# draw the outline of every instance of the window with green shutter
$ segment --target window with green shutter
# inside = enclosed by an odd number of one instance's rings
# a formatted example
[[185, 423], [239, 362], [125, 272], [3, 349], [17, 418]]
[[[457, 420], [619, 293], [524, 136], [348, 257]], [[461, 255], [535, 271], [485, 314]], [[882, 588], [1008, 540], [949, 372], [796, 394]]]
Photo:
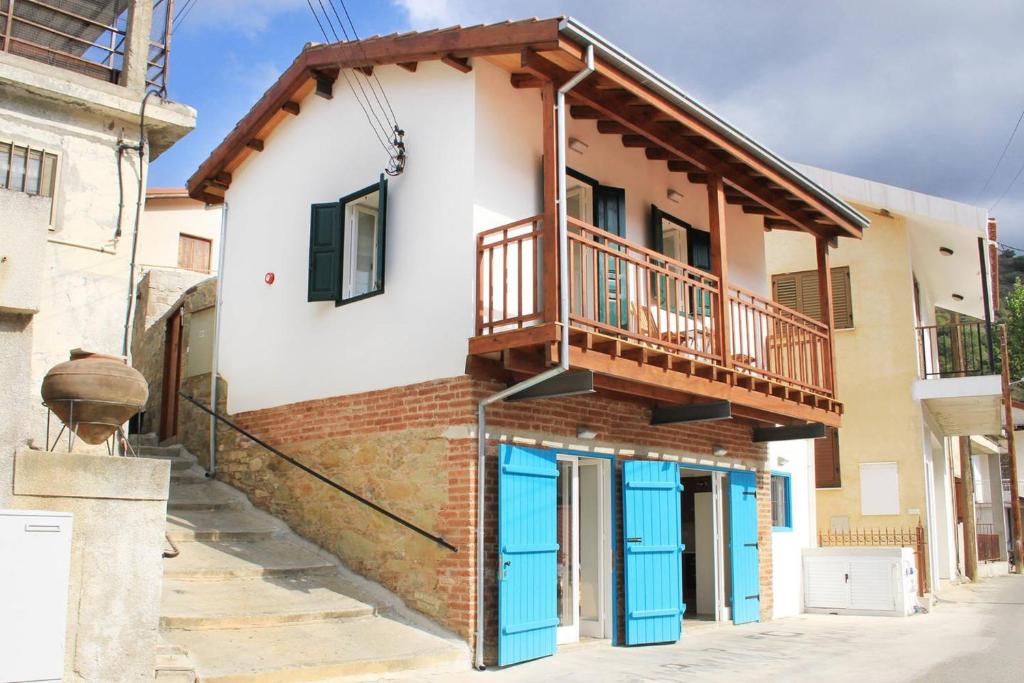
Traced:
[[[818, 272], [814, 270], [774, 275], [772, 281], [773, 299], [778, 303], [798, 311], [810, 317], [820, 321], [822, 317], [819, 293]], [[840, 266], [832, 269], [832, 289], [834, 329], [848, 329], [853, 327], [853, 314], [849, 266]]]
[[386, 237], [387, 180], [383, 173], [378, 183], [348, 195], [336, 202], [312, 205], [309, 262], [308, 301], [334, 301], [337, 306], [384, 293]]

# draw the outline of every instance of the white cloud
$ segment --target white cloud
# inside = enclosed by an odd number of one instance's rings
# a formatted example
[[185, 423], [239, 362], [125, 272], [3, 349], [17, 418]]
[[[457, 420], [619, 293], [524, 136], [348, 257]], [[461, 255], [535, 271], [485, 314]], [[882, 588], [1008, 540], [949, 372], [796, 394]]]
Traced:
[[188, 14], [188, 22], [197, 25], [206, 26], [227, 24], [249, 37], [254, 37], [264, 32], [271, 24], [272, 20], [280, 15], [292, 12], [298, 8], [307, 6], [306, 0], [195, 0], [199, 4]]
[[412, 28], [418, 29], [444, 27], [458, 22], [454, 20], [457, 11], [449, 0], [393, 0], [394, 4], [407, 13], [409, 23]]

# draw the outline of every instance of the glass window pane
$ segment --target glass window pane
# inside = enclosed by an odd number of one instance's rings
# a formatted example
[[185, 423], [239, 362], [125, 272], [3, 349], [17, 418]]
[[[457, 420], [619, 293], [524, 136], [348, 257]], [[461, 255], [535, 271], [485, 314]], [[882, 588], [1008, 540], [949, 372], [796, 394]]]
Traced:
[[40, 194], [49, 197], [53, 195], [56, 163], [56, 156], [51, 154], [45, 154], [42, 163], [42, 170], [40, 184]]
[[7, 178], [10, 165], [11, 144], [0, 143], [0, 188], [6, 188], [7, 184]]
[[376, 252], [376, 213], [361, 208], [356, 211], [355, 240], [355, 252], [353, 262], [354, 270], [352, 280], [352, 296], [356, 296], [370, 292], [373, 284], [374, 274], [374, 264]]
[[11, 176], [10, 189], [21, 191], [24, 189], [25, 172], [26, 148], [14, 147], [11, 164]]
[[787, 506], [786, 497], [786, 478], [781, 476], [775, 476], [773, 475], [771, 479], [771, 501], [772, 525], [776, 527], [784, 527], [788, 526], [788, 521], [786, 511]]
[[31, 194], [39, 194], [41, 173], [42, 157], [42, 153], [38, 151], [30, 151], [27, 166], [27, 174], [25, 191]]

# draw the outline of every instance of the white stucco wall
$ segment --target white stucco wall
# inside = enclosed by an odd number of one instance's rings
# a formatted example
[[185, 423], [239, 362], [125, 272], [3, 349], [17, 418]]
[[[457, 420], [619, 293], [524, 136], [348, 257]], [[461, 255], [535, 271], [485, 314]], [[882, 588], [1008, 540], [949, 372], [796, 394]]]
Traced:
[[800, 440], [769, 443], [769, 464], [773, 472], [789, 473], [791, 480], [792, 514], [792, 531], [772, 531], [772, 559], [773, 617], [778, 618], [803, 613], [803, 589], [802, 548], [817, 547], [817, 535], [814, 491], [814, 440]]
[[[409, 162], [405, 173], [389, 182], [385, 294], [338, 307], [331, 302], [307, 303], [310, 204], [331, 201], [376, 182], [387, 159], [342, 77], [335, 84], [331, 101], [312, 94], [301, 102], [301, 115], [285, 120], [267, 140], [264, 152], [252, 155], [235, 170], [227, 199], [229, 210], [223, 276], [220, 369], [229, 384], [228, 411], [235, 412], [458, 375], [464, 372], [467, 338], [473, 333], [475, 249], [473, 238], [474, 94], [475, 72], [466, 75], [438, 62], [423, 62], [413, 75], [394, 65], [376, 70], [405, 129]], [[263, 283], [267, 272], [276, 273], [273, 286]]]

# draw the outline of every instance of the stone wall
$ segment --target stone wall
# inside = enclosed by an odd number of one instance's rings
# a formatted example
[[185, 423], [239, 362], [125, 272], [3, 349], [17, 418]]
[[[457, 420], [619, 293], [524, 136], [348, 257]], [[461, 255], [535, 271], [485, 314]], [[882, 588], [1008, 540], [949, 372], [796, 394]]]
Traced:
[[[214, 306], [216, 298], [217, 279], [189, 271], [163, 270], [151, 270], [140, 281], [132, 343], [132, 363], [147, 380], [150, 392], [142, 422], [141, 432], [159, 432], [163, 393], [163, 381], [167, 319], [177, 310], [182, 310], [181, 360], [183, 372], [181, 388], [187, 392], [201, 389], [201, 376], [186, 378], [184, 370], [187, 359], [187, 345], [192, 313]], [[195, 407], [180, 400], [178, 429], [176, 436], [192, 450], [192, 446], [201, 446], [201, 450], [191, 452], [205, 458], [208, 447], [205, 439], [189, 431], [197, 426]], [[209, 434], [207, 425], [202, 428], [207, 439]], [[210, 375], [206, 374], [207, 394]]]
[[[218, 476], [246, 492], [256, 505], [286, 520], [295, 531], [339, 556], [351, 568], [386, 586], [415, 608], [472, 643], [475, 629], [476, 407], [478, 400], [503, 386], [462, 376], [386, 390], [299, 403], [235, 415], [233, 419], [258, 437], [358, 493], [454, 544], [459, 550], [454, 554], [349, 498], [233, 432], [220, 439]], [[497, 453], [499, 443], [512, 442], [586, 450], [600, 448], [620, 459], [645, 458], [758, 469], [762, 619], [772, 618], [770, 493], [766, 446], [752, 443], [750, 425], [727, 422], [652, 427], [647, 407], [594, 395], [493, 405], [488, 416], [486, 542], [486, 628], [489, 660], [493, 661], [496, 628], [496, 579]], [[580, 445], [575, 436], [578, 424], [585, 424], [598, 432], [597, 440]], [[717, 459], [711, 454], [715, 446], [725, 446], [729, 455]]]

